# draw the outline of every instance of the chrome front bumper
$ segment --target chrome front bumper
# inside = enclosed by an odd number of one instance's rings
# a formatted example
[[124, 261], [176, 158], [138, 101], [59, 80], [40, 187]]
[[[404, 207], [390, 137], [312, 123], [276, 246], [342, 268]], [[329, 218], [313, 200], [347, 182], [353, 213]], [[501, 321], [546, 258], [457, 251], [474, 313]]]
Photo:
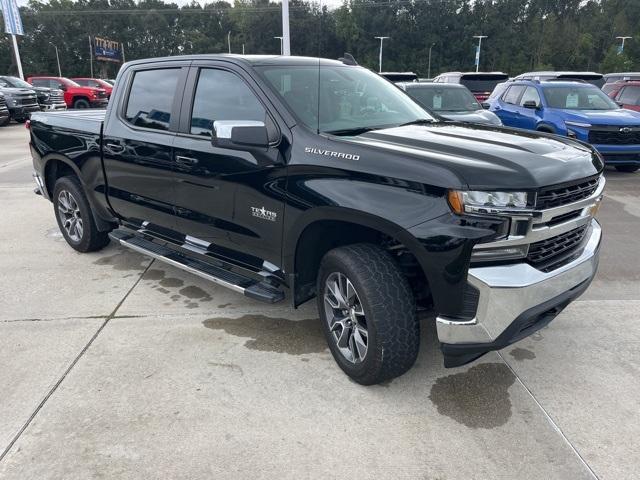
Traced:
[[479, 302], [475, 318], [465, 322], [456, 321], [441, 317], [437, 317], [437, 331], [440, 342], [444, 344], [490, 344], [497, 341], [513, 322], [527, 312], [558, 297], [562, 294], [591, 281], [597, 270], [601, 237], [601, 228], [596, 220], [592, 219], [586, 243], [580, 256], [569, 263], [546, 274], [525, 263], [469, 269], [468, 282], [479, 290]]
[[55, 104], [42, 104], [41, 107], [44, 111], [54, 111], [64, 110], [68, 109], [66, 103], [57, 103]]

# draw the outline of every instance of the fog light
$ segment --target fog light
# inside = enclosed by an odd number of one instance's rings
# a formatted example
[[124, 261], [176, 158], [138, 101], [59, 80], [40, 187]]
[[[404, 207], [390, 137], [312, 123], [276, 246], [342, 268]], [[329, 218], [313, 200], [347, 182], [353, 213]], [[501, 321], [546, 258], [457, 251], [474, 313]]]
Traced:
[[529, 245], [527, 243], [522, 245], [518, 245], [505, 247], [485, 248], [474, 247], [472, 252], [471, 261], [476, 263], [494, 261], [501, 261], [517, 259], [526, 257]]

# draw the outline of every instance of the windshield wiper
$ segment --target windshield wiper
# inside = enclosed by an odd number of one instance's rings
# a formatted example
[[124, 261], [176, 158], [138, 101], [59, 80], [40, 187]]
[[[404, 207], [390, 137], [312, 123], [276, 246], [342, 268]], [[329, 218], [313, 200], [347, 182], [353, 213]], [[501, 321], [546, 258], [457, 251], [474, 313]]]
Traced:
[[399, 127], [411, 125], [423, 125], [430, 124], [435, 122], [435, 120], [431, 119], [418, 119], [412, 121], [400, 124]]
[[342, 136], [355, 136], [372, 131], [378, 129], [375, 127], [355, 127], [355, 128], [326, 131], [325, 133], [333, 135]]

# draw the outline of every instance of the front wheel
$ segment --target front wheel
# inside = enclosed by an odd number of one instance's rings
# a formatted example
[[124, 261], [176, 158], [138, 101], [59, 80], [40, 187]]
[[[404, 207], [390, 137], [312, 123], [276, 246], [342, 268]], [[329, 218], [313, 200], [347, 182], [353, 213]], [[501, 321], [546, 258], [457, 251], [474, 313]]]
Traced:
[[414, 296], [406, 279], [388, 253], [375, 245], [365, 244], [356, 244], [334, 249], [327, 253], [321, 263], [317, 284], [318, 307], [325, 336], [335, 360], [344, 372], [355, 381], [364, 385], [376, 384], [401, 375], [410, 369], [415, 362], [419, 349], [420, 331], [416, 313]]
[[68, 244], [77, 251], [86, 252], [99, 250], [109, 243], [108, 233], [99, 231], [97, 227], [88, 201], [79, 180], [75, 177], [66, 176], [57, 180], [54, 188], [53, 197], [54, 211], [59, 228]]
[[88, 101], [84, 99], [78, 99], [74, 101], [73, 106], [76, 109], [86, 109], [90, 108], [90, 105]]
[[636, 172], [639, 168], [640, 170], [640, 166], [636, 165], [617, 165], [615, 167], [617, 171], [627, 173], [631, 173]]

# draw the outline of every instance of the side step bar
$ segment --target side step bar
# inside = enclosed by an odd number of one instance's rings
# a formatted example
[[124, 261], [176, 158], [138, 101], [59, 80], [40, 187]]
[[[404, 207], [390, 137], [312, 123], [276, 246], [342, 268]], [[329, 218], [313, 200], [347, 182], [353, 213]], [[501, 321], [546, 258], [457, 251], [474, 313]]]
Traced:
[[134, 234], [119, 230], [115, 230], [108, 234], [112, 240], [128, 248], [201, 277], [214, 283], [242, 294], [250, 298], [268, 303], [275, 303], [284, 299], [284, 293], [271, 285], [236, 273], [224, 268], [220, 267], [195, 259], [176, 251], [158, 244]]

